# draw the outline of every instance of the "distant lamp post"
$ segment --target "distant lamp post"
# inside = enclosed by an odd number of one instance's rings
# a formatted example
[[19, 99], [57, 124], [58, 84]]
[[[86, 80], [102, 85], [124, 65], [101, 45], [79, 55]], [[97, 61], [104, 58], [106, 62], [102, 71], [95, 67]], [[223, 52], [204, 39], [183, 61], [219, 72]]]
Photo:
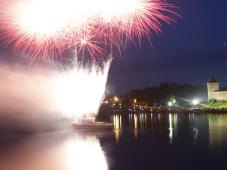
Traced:
[[116, 95], [114, 98], [114, 102], [118, 102], [119, 100], [119, 99]]
[[168, 106], [170, 107], [174, 105], [173, 104], [172, 102], [168, 102]]
[[137, 99], [133, 99], [133, 103], [136, 104], [137, 103]]
[[201, 102], [197, 99], [193, 99], [192, 103], [193, 105], [197, 105]]
[[107, 100], [103, 102], [106, 104], [108, 104], [110, 102]]
[[177, 101], [176, 100], [174, 97], [170, 99], [168, 103], [168, 106], [171, 107], [175, 105]]

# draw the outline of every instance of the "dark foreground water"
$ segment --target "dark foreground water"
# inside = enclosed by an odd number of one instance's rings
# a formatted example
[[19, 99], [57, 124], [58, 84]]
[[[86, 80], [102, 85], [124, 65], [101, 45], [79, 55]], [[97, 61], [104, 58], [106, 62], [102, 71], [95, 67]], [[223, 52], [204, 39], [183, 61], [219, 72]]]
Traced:
[[112, 119], [115, 125], [115, 130], [111, 132], [83, 132], [71, 129], [26, 135], [9, 135], [0, 137], [0, 170], [108, 170], [169, 170], [196, 170], [209, 169], [218, 170], [227, 168], [227, 115], [210, 115], [206, 114], [202, 115], [190, 114], [132, 114], [130, 115], [115, 115]]

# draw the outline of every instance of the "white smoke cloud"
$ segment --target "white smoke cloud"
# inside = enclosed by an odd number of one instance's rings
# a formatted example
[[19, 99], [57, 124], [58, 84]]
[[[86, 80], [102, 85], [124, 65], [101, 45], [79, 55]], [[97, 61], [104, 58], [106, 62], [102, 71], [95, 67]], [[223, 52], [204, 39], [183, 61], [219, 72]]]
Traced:
[[44, 122], [48, 122], [51, 120], [73, 119], [82, 117], [86, 114], [96, 114], [102, 101], [105, 89], [110, 63], [110, 61], [107, 61], [102, 69], [98, 65], [80, 66], [79, 64], [75, 64], [72, 68], [62, 71], [51, 69], [46, 69], [39, 67], [29, 69], [24, 66], [0, 64], [0, 78], [1, 76], [0, 85], [0, 127], [21, 127], [26, 128], [30, 126], [34, 127], [39, 126], [43, 126]]

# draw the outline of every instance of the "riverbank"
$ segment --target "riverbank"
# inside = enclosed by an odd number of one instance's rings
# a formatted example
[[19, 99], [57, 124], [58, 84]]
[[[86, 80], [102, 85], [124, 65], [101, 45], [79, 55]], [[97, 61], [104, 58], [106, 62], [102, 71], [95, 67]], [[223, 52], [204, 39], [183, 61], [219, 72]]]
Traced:
[[227, 114], [227, 108], [184, 108], [174, 107], [170, 108], [164, 107], [155, 108], [149, 107], [134, 107], [120, 106], [110, 107], [106, 106], [108, 107], [101, 107], [98, 115], [97, 116], [98, 119], [105, 118], [109, 118], [110, 115], [121, 114], [126, 114], [124, 115], [131, 114], [152, 114], [150, 113], [159, 114], [166, 114], [173, 113], [186, 114], [190, 113], [201, 114]]

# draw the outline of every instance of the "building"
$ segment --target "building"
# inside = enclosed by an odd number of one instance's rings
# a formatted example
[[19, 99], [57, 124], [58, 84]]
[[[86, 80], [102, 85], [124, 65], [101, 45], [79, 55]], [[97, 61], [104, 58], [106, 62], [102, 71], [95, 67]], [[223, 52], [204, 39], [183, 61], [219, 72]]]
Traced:
[[227, 91], [221, 91], [220, 89], [220, 85], [218, 81], [213, 77], [211, 77], [207, 84], [208, 96], [208, 101], [212, 100], [223, 101], [227, 101]]

